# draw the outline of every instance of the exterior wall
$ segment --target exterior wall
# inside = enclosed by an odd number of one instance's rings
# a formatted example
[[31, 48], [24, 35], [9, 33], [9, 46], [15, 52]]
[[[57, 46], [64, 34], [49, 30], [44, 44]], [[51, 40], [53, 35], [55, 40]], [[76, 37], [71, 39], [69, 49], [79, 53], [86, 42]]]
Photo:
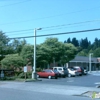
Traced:
[[[87, 62], [88, 63], [84, 62], [69, 62], [68, 65], [68, 67], [77, 66], [82, 66], [89, 71], [89, 63]], [[91, 63], [91, 71], [93, 71], [100, 70], [100, 63]]]

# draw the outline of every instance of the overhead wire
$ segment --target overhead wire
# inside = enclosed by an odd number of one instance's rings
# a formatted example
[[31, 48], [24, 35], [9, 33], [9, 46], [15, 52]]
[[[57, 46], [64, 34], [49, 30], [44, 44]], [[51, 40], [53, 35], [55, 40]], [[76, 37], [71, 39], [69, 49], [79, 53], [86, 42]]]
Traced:
[[[95, 7], [83, 10], [76, 11], [67, 13], [59, 14], [50, 16], [42, 17], [34, 19], [31, 19], [20, 21], [9, 23], [4, 23], [0, 24], [1, 25], [16, 24], [19, 23], [27, 22], [35, 20], [35, 21], [38, 20], [50, 18], [57, 17], [70, 14], [77, 13], [90, 10], [93, 9], [95, 9], [100, 8], [100, 6], [96, 7]], [[27, 1], [28, 0], [26, 0], [26, 1]]]
[[26, 38], [39, 37], [51, 36], [58, 35], [70, 34], [79, 33], [87, 32], [100, 31], [100, 28], [96, 28], [98, 29], [94, 29], [82, 30], [78, 31], [66, 32], [59, 33], [49, 34], [42, 35], [32, 36], [20, 37], [8, 38], [11, 39], [17, 39]]
[[[0, 7], [4, 7], [9, 6], [20, 4], [25, 2], [29, 2], [31, 0], [26, 0], [18, 2], [5, 5], [1, 6]], [[5, 0], [3, 0], [3, 1], [4, 1]]]
[[[46, 27], [42, 27], [43, 30], [41, 31], [49, 31], [44, 29], [47, 29], [54, 28], [55, 28], [67, 26], [76, 25], [89, 23], [100, 21], [100, 19], [96, 20], [93, 20], [80, 22], [72, 23], [59, 25], [52, 26]], [[33, 31], [35, 29], [33, 28], [29, 29], [21, 30], [12, 31], [4, 32], [7, 33], [16, 33], [20, 32]], [[52, 30], [53, 29], [51, 29], [51, 30]]]
[[[71, 27], [72, 29], [72, 26], [66, 26], [68, 27], [58, 27], [50, 29], [44, 30], [39, 31], [38, 33], [49, 31], [56, 30], [58, 30]], [[26, 33], [31, 34], [32, 33], [33, 35], [33, 31], [34, 30], [22, 33], [10, 34], [13, 35], [19, 35], [22, 34], [20, 35], [24, 34], [28, 34]], [[84, 25], [79, 25], [77, 26], [73, 26], [74, 27], [79, 27]], [[10, 36], [9, 34], [8, 36]]]

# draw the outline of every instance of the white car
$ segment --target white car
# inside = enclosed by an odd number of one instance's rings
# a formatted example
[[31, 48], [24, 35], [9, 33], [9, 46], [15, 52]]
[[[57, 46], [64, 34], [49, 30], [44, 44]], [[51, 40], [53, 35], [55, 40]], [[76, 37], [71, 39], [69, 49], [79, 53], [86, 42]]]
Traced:
[[76, 70], [72, 69], [73, 68], [68, 68], [68, 73], [69, 71], [68, 77], [76, 76]]

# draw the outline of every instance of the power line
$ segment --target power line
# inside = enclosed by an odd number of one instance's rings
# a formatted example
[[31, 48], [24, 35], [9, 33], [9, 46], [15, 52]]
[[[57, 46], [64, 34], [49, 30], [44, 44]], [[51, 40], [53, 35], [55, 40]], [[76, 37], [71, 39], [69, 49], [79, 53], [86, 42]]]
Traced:
[[42, 27], [45, 28], [49, 28], [62, 26], [74, 25], [79, 24], [91, 23], [92, 22], [100, 21], [100, 19], [96, 20], [92, 20], [80, 22], [72, 23], [59, 25], [47, 27]]
[[28, 2], [30, 0], [25, 0], [23, 1], [14, 3], [6, 5], [0, 6], [1, 7], [11, 6], [16, 5], [21, 3]]
[[[95, 22], [100, 21], [100, 19], [96, 19], [98, 20], [93, 20], [80, 22], [72, 23], [59, 25], [52, 26], [46, 27], [42, 27], [42, 29], [45, 29], [57, 27], [69, 26], [74, 25], [83, 24]], [[14, 33], [18, 32], [31, 31], [35, 29], [25, 29], [27, 30], [22, 30], [12, 31], [4, 32], [7, 33]]]
[[[92, 29], [86, 30], [76, 31], [68, 32], [58, 33], [50, 34], [42, 35], [38, 35], [35, 37], [42, 37], [49, 36], [58, 35], [71, 34], [78, 33], [89, 32], [96, 31], [100, 31], [100, 28], [96, 28], [98, 29]], [[27, 37], [20, 37], [8, 38], [11, 39], [16, 39], [27, 38], [31, 38], [35, 36], [25, 36]]]
[[[100, 8], [100, 6], [96, 7], [83, 10], [81, 10], [73, 12], [65, 13], [56, 15], [43, 17], [41, 18], [32, 19], [28, 20], [18, 21], [19, 22], [6, 23], [0, 24], [1, 25], [16, 24], [19, 23], [27, 22], [35, 20], [35, 21], [38, 20], [50, 18], [57, 17], [70, 14], [83, 12], [86, 11], [93, 9], [95, 9]], [[27, 1], [29, 0], [25, 0]]]
[[[68, 28], [71, 27], [72, 28], [71, 26], [67, 27], [69, 26], [65, 27], [61, 27], [55, 28], [44, 30], [39, 31], [39, 33], [42, 32], [55, 30], [59, 30], [64, 28]], [[23, 33], [19, 33], [19, 34], [23, 35], [21, 34], [28, 34], [26, 33], [30, 34], [33, 33], [33, 28], [32, 31], [25, 32]], [[80, 25], [76, 26], [73, 26], [74, 28], [77, 27], [83, 26], [84, 25]], [[18, 35], [18, 33], [15, 34], [10, 34], [13, 35]], [[10, 36], [9, 34], [8, 36]]]

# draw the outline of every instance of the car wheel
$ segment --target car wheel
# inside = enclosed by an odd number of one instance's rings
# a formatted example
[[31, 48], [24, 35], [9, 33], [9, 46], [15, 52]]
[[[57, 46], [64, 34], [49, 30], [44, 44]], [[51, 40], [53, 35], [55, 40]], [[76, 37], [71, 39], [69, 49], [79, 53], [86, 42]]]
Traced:
[[64, 74], [63, 78], [67, 77], [65, 76]]
[[55, 80], [56, 79], [59, 77], [55, 76]]
[[78, 75], [81, 76], [82, 76], [82, 74]]
[[40, 77], [37, 73], [37, 78], [39, 78]]
[[71, 77], [71, 74], [68, 74], [68, 77]]
[[48, 79], [51, 79], [52, 77], [53, 76], [48, 76]]

